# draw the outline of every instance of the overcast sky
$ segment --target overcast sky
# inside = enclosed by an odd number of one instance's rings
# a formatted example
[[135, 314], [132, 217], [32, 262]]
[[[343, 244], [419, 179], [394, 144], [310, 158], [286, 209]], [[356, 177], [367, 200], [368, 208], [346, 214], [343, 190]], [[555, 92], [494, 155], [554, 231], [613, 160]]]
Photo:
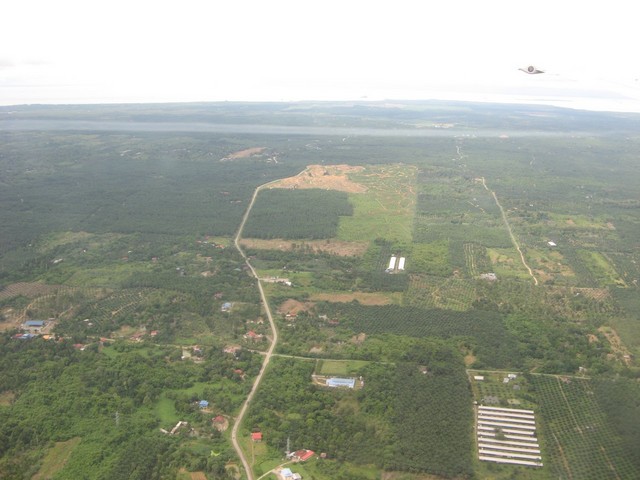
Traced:
[[[256, 100], [428, 99], [435, 98], [489, 101], [545, 102], [568, 107], [640, 112], [640, 65], [636, 51], [640, 38], [635, 2], [619, 0], [519, 0], [364, 1], [354, 0], [207, 0], [113, 0], [100, 2], [85, 0], [5, 0], [0, 27], [0, 105], [32, 103], [85, 103]], [[517, 70], [532, 64], [547, 73], [531, 76]]]

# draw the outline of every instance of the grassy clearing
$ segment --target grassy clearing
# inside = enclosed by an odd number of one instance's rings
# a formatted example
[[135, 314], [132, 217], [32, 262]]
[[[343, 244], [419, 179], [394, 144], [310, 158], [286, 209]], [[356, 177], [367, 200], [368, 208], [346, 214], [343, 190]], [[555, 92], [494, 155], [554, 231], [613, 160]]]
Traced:
[[571, 283], [575, 282], [575, 272], [568, 265], [559, 251], [546, 249], [538, 249], [527, 247], [526, 256], [530, 265], [540, 277], [540, 281], [544, 282], [547, 279], [553, 279], [557, 283]]
[[159, 399], [155, 406], [155, 411], [156, 415], [160, 418], [161, 423], [165, 429], [169, 429], [175, 425], [180, 419], [175, 408], [174, 400], [168, 398], [163, 394]]
[[382, 238], [393, 241], [403, 241], [410, 242], [412, 238], [413, 218], [415, 210], [415, 187], [416, 171], [415, 167], [403, 165], [387, 165], [376, 167], [366, 167], [363, 172], [355, 173], [350, 176], [352, 180], [367, 187], [367, 191], [363, 193], [354, 193], [349, 195], [349, 200], [354, 208], [353, 215], [349, 217], [341, 217], [337, 235], [340, 240], [358, 242]]
[[41, 468], [38, 472], [31, 480], [44, 480], [52, 478], [59, 471], [64, 467], [76, 446], [80, 443], [81, 439], [80, 437], [75, 437], [64, 442], [56, 442], [53, 447], [50, 448], [43, 460]]
[[15, 394], [10, 391], [0, 392], [0, 407], [3, 407], [10, 406], [15, 398]]
[[561, 228], [588, 229], [612, 229], [612, 226], [607, 221], [595, 219], [582, 215], [569, 215], [549, 212], [548, 215], [552, 222], [553, 226]]
[[498, 277], [503, 276], [516, 277], [526, 279], [530, 277], [521, 260], [516, 250], [512, 248], [488, 248], [487, 252], [491, 261], [494, 273], [498, 274]]
[[613, 266], [603, 254], [599, 252], [587, 250], [578, 250], [577, 252], [579, 256], [583, 261], [587, 268], [594, 276], [601, 286], [613, 285], [620, 286], [626, 286], [625, 283], [619, 275]]
[[343, 361], [337, 360], [320, 360], [316, 367], [316, 373], [320, 375], [353, 375], [360, 371], [363, 367], [370, 362], [365, 361], [347, 360]]
[[152, 271], [153, 267], [152, 263], [130, 263], [117, 264], [101, 268], [81, 269], [74, 268], [73, 272], [65, 283], [69, 285], [76, 286], [95, 287], [108, 286], [117, 287], [134, 273], [141, 272], [148, 272]]

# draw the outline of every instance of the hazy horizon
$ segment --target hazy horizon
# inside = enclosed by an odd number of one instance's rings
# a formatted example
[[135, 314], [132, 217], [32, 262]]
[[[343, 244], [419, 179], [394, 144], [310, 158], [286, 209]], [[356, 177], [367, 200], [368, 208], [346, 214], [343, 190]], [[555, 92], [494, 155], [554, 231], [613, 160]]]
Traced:
[[[383, 2], [298, 2], [279, 0], [266, 4], [249, 0], [231, 5], [189, 0], [176, 6], [142, 1], [132, 4], [119, 0], [97, 8], [75, 0], [63, 0], [54, 4], [40, 0], [28, 0], [6, 6], [6, 21], [0, 34], [0, 44], [12, 47], [0, 53], [0, 105], [150, 103], [237, 101], [444, 100], [544, 104], [587, 110], [640, 112], [640, 69], [631, 60], [633, 47], [640, 42], [633, 7], [619, 0], [608, 1], [607, 8], [570, 0], [559, 4], [546, 0], [527, 5], [494, 0], [480, 3], [465, 0], [429, 5], [417, 1]], [[532, 76], [517, 70], [532, 64], [546, 73]]]

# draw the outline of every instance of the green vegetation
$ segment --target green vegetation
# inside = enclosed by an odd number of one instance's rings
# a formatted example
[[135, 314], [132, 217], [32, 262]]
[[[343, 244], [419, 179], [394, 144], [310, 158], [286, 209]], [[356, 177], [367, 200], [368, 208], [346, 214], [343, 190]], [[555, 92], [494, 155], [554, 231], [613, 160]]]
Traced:
[[[245, 251], [260, 278], [279, 332], [276, 354], [238, 432], [256, 477], [281, 464], [286, 444], [327, 454], [299, 465], [302, 476], [319, 480], [456, 478], [476, 479], [639, 478], [637, 403], [640, 372], [640, 282], [639, 122], [637, 116], [568, 111], [543, 107], [409, 104], [397, 109], [375, 104], [227, 104], [156, 106], [14, 107], [0, 122], [0, 478], [174, 479], [200, 472], [209, 480], [245, 477], [230, 440], [231, 428], [259, 370], [273, 335], [252, 272], [232, 241], [257, 187], [304, 172], [308, 165], [346, 165], [346, 176], [334, 179], [343, 190], [263, 188], [257, 196], [242, 236], [264, 239]], [[535, 409], [544, 466], [538, 469], [480, 462], [473, 439], [473, 400]], [[331, 389], [313, 375], [357, 377], [355, 390]], [[47, 322], [35, 338], [17, 337], [26, 319]], [[388, 269], [391, 256], [406, 257], [405, 269]], [[259, 428], [264, 442], [252, 443], [248, 435]], [[516, 381], [503, 383], [506, 370], [519, 373]], [[181, 420], [189, 423], [174, 435], [166, 434]], [[485, 382], [472, 380], [475, 372], [485, 375]]]
[[243, 233], [246, 237], [264, 238], [307, 239], [321, 239], [335, 237], [340, 217], [352, 215], [353, 209], [347, 199], [346, 193], [342, 192], [313, 189], [295, 190], [269, 189], [261, 192], [253, 208], [245, 226]]

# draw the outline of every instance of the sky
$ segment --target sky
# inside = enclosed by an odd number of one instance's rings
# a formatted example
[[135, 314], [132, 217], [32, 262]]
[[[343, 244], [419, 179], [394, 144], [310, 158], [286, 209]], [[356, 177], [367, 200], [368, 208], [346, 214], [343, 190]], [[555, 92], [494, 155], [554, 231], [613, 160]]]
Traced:
[[[34, 104], [121, 103], [220, 101], [376, 100], [437, 99], [538, 103], [584, 109], [640, 112], [640, 65], [634, 50], [640, 43], [635, 3], [624, 0], [519, 0], [364, 1], [356, 0], [205, 0], [112, 0], [108, 1], [68, 0], [7, 0], [3, 5], [0, 32], [0, 105]], [[517, 70], [532, 64], [546, 73], [532, 76]]]

